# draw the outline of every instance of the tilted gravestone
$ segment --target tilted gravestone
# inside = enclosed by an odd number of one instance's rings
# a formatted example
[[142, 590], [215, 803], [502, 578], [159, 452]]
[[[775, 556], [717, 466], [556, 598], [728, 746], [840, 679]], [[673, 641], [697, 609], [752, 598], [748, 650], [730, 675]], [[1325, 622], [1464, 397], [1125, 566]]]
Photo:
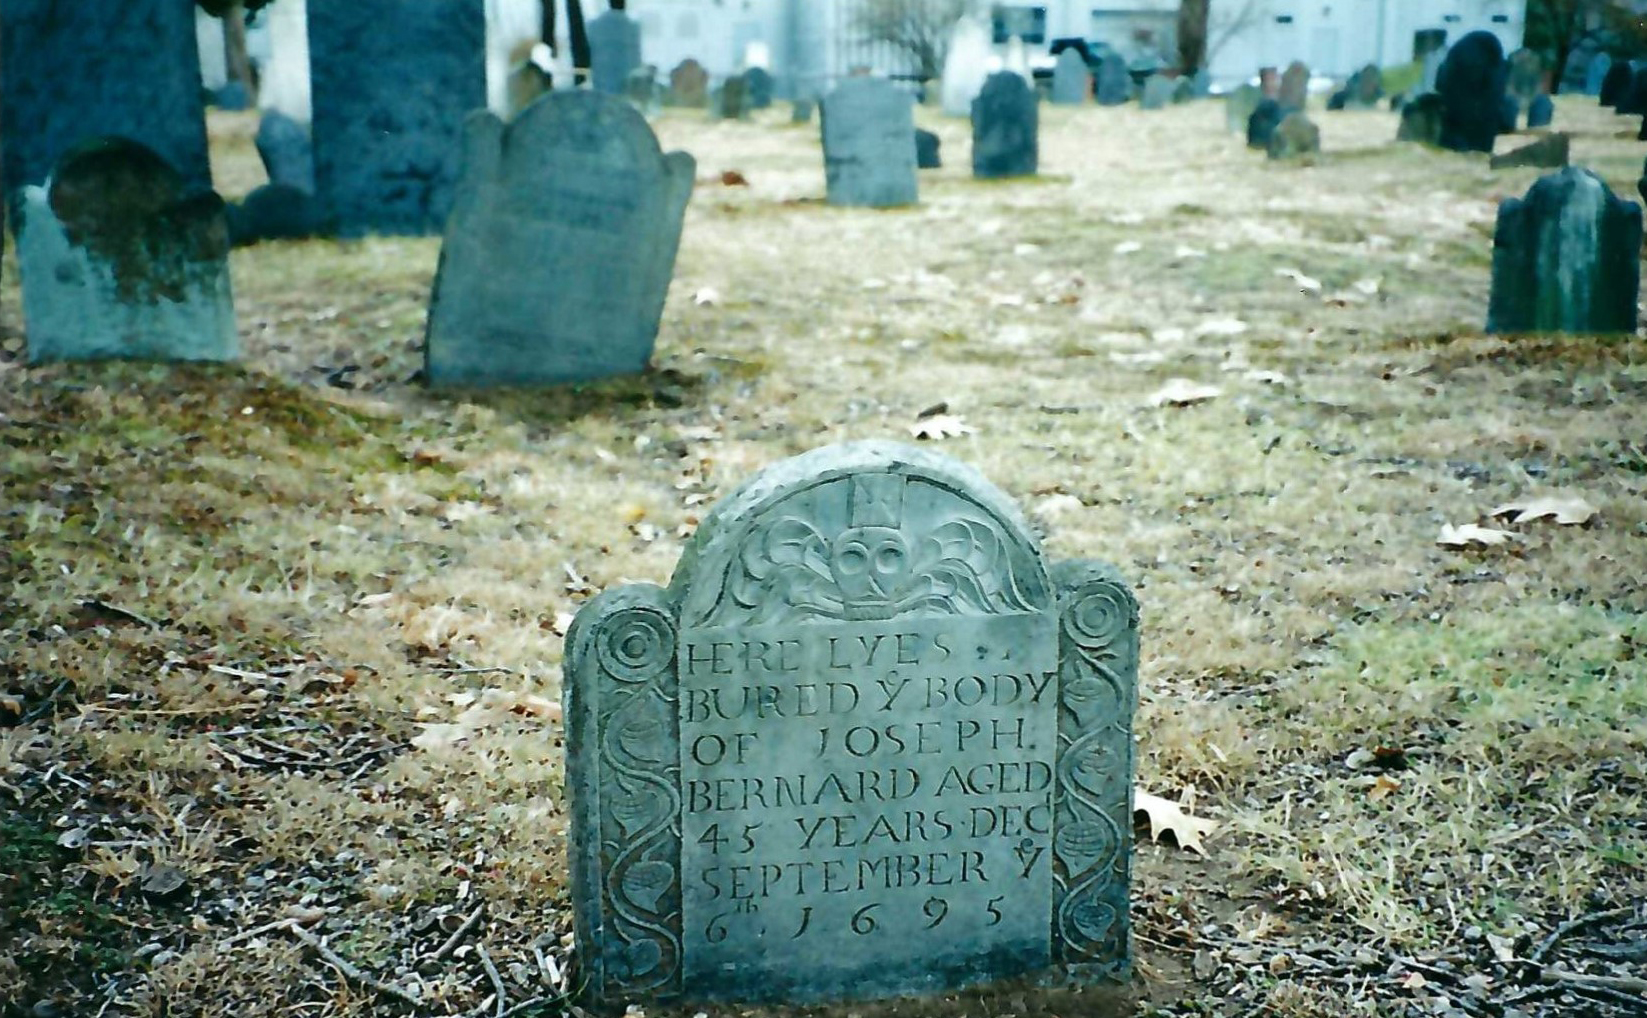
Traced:
[[1172, 102], [1175, 90], [1175, 86], [1172, 79], [1161, 73], [1156, 73], [1151, 75], [1144, 81], [1140, 96], [1140, 107], [1145, 110], [1157, 110], [1162, 109]]
[[587, 32], [590, 54], [592, 87], [597, 91], [610, 95], [623, 95], [630, 75], [641, 63], [641, 25], [629, 17], [623, 10], [609, 9], [587, 23]]
[[990, 76], [973, 104], [972, 117], [973, 139], [972, 147], [974, 176], [981, 179], [1035, 175], [1038, 169], [1038, 104], [1036, 94], [1023, 77], [1011, 72], [1000, 72]]
[[1311, 72], [1307, 65], [1299, 61], [1294, 61], [1286, 68], [1281, 77], [1278, 100], [1284, 108], [1290, 111], [1305, 109], [1307, 102], [1308, 88]]
[[152, 150], [125, 139], [104, 139], [83, 143], [60, 160], [45, 187], [30, 185], [21, 191], [17, 243], [28, 354], [32, 362], [110, 358], [205, 361], [230, 361], [239, 354], [227, 261], [229, 247], [222, 200], [213, 192], [190, 189], [183, 177]]
[[1501, 45], [1496, 36], [1486, 31], [1468, 33], [1450, 49], [1439, 71], [1436, 91], [1442, 98], [1443, 122], [1440, 143], [1442, 147], [1459, 152], [1492, 152], [1495, 138], [1503, 128], [1506, 68]]
[[1404, 104], [1400, 111], [1400, 122], [1397, 135], [1397, 141], [1411, 141], [1439, 148], [1441, 141], [1444, 110], [1441, 97], [1434, 93], [1425, 93]]
[[276, 110], [264, 111], [255, 140], [255, 145], [270, 182], [290, 186], [312, 194], [315, 190], [313, 151], [308, 129], [290, 117]]
[[466, 127], [465, 171], [445, 238], [431, 302], [426, 345], [426, 379], [434, 386], [544, 385], [644, 370], [652, 352], [674, 264], [695, 169], [693, 157], [679, 152], [665, 156], [644, 117], [626, 101], [588, 90], [567, 90], [542, 97], [507, 127], [488, 111], [472, 113]]
[[1092, 74], [1079, 50], [1074, 48], [1066, 48], [1059, 53], [1052, 78], [1051, 101], [1056, 104], [1075, 105], [1087, 103], [1092, 99]]
[[1548, 128], [1553, 121], [1554, 107], [1553, 100], [1546, 94], [1540, 94], [1532, 99], [1527, 108], [1527, 128], [1532, 129]]
[[1251, 148], [1267, 149], [1271, 138], [1286, 112], [1276, 99], [1263, 99], [1254, 110], [1248, 120], [1246, 130], [1247, 145]]
[[101, 137], [127, 138], [151, 149], [180, 174], [188, 186], [203, 189], [211, 186], [194, 5], [170, 0], [128, 0], [107, 4], [53, 0], [5, 0], [0, 7], [0, 133], [4, 139], [0, 194], [45, 182], [58, 160], [82, 142]]
[[1320, 132], [1318, 126], [1313, 123], [1302, 110], [1289, 112], [1280, 122], [1272, 133], [1266, 146], [1267, 155], [1271, 159], [1293, 159], [1320, 153]]
[[1487, 323], [1488, 333], [1555, 332], [1578, 333], [1633, 333], [1637, 330], [1640, 256], [1643, 229], [1641, 206], [1616, 197], [1599, 177], [1585, 169], [1570, 167], [1537, 180], [1524, 199], [1508, 199], [1500, 204], [1494, 239], [1491, 295]]
[[775, 82], [773, 77], [765, 68], [753, 67], [746, 70], [743, 74], [750, 109], [758, 110], [770, 107], [774, 99]]
[[703, 65], [694, 59], [690, 58], [681, 62], [671, 71], [670, 80], [671, 101], [674, 105], [686, 107], [704, 107], [708, 101], [708, 74]]
[[827, 201], [836, 205], [882, 207], [914, 204], [918, 199], [912, 96], [886, 80], [864, 76], [845, 79], [821, 103], [821, 130], [827, 182]]
[[1034, 972], [1086, 981], [1125, 978], [1129, 965], [1130, 787], [1137, 651], [1137, 603], [1113, 570], [1094, 562], [1046, 564], [1021, 513], [972, 469], [927, 451], [877, 441], [823, 448], [766, 469], [715, 507], [690, 541], [667, 589], [639, 583], [609, 590], [582, 608], [567, 637], [565, 678], [573, 899], [586, 993], [607, 1006], [654, 998], [785, 1002], [931, 993]]
[[1225, 100], [1226, 124], [1227, 130], [1233, 133], [1244, 132], [1252, 114], [1262, 99], [1262, 94], [1259, 88], [1251, 84], [1243, 84], [1229, 93]]
[[1105, 106], [1115, 106], [1125, 104], [1131, 97], [1132, 82], [1126, 59], [1114, 50], [1108, 50], [1101, 56], [1097, 73], [1095, 87], [1097, 102]]
[[484, 0], [350, 0], [310, 3], [308, 13], [311, 67], [316, 192], [328, 217], [346, 237], [373, 233], [415, 235], [440, 232], [450, 209], [458, 177], [464, 116], [487, 105]]
[[915, 136], [918, 169], [936, 169], [942, 167], [941, 154], [941, 139], [936, 133], [923, 129], [916, 128]]
[[1621, 59], [1611, 64], [1604, 77], [1598, 94], [1600, 106], [1610, 108], [1616, 108], [1630, 88], [1634, 77], [1630, 61]]
[[1568, 166], [1570, 156], [1570, 136], [1564, 133], [1556, 132], [1503, 154], [1491, 156], [1488, 166], [1492, 169], [1520, 167], [1556, 168]]

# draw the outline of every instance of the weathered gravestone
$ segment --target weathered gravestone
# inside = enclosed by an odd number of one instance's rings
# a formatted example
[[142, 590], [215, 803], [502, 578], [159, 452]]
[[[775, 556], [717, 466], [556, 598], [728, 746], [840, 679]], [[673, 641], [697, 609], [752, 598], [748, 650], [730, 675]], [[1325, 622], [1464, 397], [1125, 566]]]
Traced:
[[889, 81], [865, 76], [848, 78], [821, 102], [821, 129], [826, 172], [828, 203], [838, 205], [884, 207], [914, 204], [918, 199], [912, 97]]
[[207, 188], [211, 185], [194, 5], [173, 0], [127, 0], [107, 4], [58, 0], [4, 0], [0, 7], [0, 133], [4, 140], [0, 192], [10, 194], [23, 186], [43, 183], [59, 159], [81, 142], [100, 137], [118, 137], [133, 140], [154, 151], [192, 187]]
[[797, 125], [810, 124], [816, 111], [816, 102], [809, 98], [801, 98], [793, 101], [792, 106], [791, 123]]
[[1552, 332], [1585, 333], [1636, 332], [1642, 223], [1641, 206], [1614, 196], [1601, 178], [1582, 168], [1570, 167], [1537, 180], [1524, 199], [1508, 199], [1500, 204], [1494, 240], [1491, 296], [1487, 324], [1488, 333]]
[[1611, 64], [1604, 77], [1599, 93], [1599, 102], [1602, 107], [1616, 108], [1623, 99], [1630, 88], [1634, 77], [1630, 61], [1620, 60]]
[[1586, 67], [1583, 82], [1583, 90], [1585, 94], [1599, 96], [1606, 77], [1611, 71], [1613, 63], [1612, 57], [1607, 52], [1597, 52], [1589, 61]]
[[981, 179], [1034, 175], [1038, 169], [1038, 104], [1035, 92], [1021, 76], [1010, 72], [1000, 72], [990, 76], [973, 105], [972, 116], [973, 139], [972, 148], [974, 176]]
[[458, 175], [464, 116], [487, 103], [485, 24], [483, 0], [349, 0], [311, 3], [308, 12], [312, 74], [312, 130], [317, 195], [329, 218], [346, 237], [374, 233], [415, 235], [440, 232], [450, 209]]
[[1132, 82], [1126, 59], [1114, 50], [1107, 50], [1101, 56], [1097, 73], [1095, 87], [1097, 102], [1105, 106], [1115, 106], [1125, 104], [1131, 97]]
[[1400, 110], [1400, 120], [1397, 136], [1397, 141], [1411, 141], [1435, 147], [1440, 147], [1444, 112], [1442, 98], [1434, 93], [1425, 93], [1406, 103]]
[[645, 111], [653, 111], [659, 102], [659, 92], [656, 67], [652, 65], [640, 65], [633, 69], [627, 77], [624, 88], [624, 95], [629, 101]]
[[264, 111], [255, 140], [255, 146], [271, 183], [287, 185], [312, 194], [315, 189], [313, 151], [309, 131], [295, 120], [277, 110]]
[[1489, 161], [1489, 168], [1496, 169], [1518, 167], [1558, 168], [1568, 165], [1570, 153], [1570, 139], [1568, 134], [1557, 132], [1502, 154], [1492, 156]]
[[743, 76], [750, 109], [758, 110], [770, 107], [773, 101], [775, 86], [774, 77], [763, 67], [751, 67], [744, 72]]
[[29, 358], [32, 362], [109, 358], [224, 361], [236, 358], [238, 350], [227, 260], [229, 247], [222, 200], [213, 192], [194, 189], [152, 149], [121, 138], [85, 142], [62, 158], [45, 187], [30, 185], [21, 191], [17, 244]]
[[1271, 138], [1286, 112], [1276, 99], [1263, 99], [1256, 107], [1248, 120], [1246, 131], [1247, 144], [1250, 148], [1267, 149]]
[[1333, 95], [1329, 101], [1329, 109], [1369, 110], [1376, 108], [1377, 103], [1384, 97], [1384, 91], [1381, 71], [1376, 64], [1369, 64], [1352, 74], [1342, 89]]
[[1500, 41], [1491, 32], [1477, 31], [1468, 34], [1450, 49], [1439, 71], [1436, 90], [1443, 101], [1443, 122], [1440, 143], [1442, 147], [1459, 152], [1491, 152], [1497, 135], [1503, 128], [1506, 68]]
[[1499, 129], [1500, 133], [1510, 134], [1517, 131], [1521, 110], [1519, 101], [1512, 95], [1506, 93], [1500, 98]]
[[487, 111], [472, 113], [466, 127], [464, 176], [447, 230], [431, 302], [426, 348], [426, 379], [435, 386], [543, 385], [644, 370], [652, 352], [674, 264], [695, 168], [693, 157], [679, 151], [665, 156], [643, 116], [625, 101], [587, 90], [566, 90], [545, 96], [507, 126]]
[[227, 206], [225, 212], [231, 244], [236, 247], [254, 244], [267, 240], [293, 240], [322, 236], [331, 233], [315, 198], [311, 193], [287, 184], [269, 183], [255, 188], [241, 202]]
[[1144, 81], [1140, 96], [1140, 107], [1145, 110], [1158, 110], [1164, 108], [1173, 101], [1175, 86], [1172, 79], [1161, 73], [1156, 73], [1151, 75]]
[[671, 71], [670, 78], [671, 101], [676, 105], [686, 107], [704, 107], [708, 101], [708, 74], [703, 65], [694, 59], [686, 59], [679, 64]]
[[1075, 105], [1090, 102], [1092, 95], [1092, 74], [1079, 50], [1074, 48], [1066, 48], [1059, 53], [1052, 77], [1051, 99], [1054, 104]]
[[994, 55], [989, 29], [975, 18], [962, 17], [951, 31], [943, 69], [941, 92], [943, 113], [952, 116], [969, 116], [972, 100], [978, 95], [989, 72], [989, 65]]
[[1620, 95], [1614, 110], [1621, 115], [1647, 115], [1647, 63], [1632, 62], [1629, 82]]
[[1289, 112], [1280, 122], [1272, 133], [1266, 146], [1267, 155], [1271, 159], [1291, 159], [1320, 153], [1320, 132], [1318, 126], [1311, 121], [1302, 110]]
[[1258, 74], [1261, 93], [1266, 98], [1278, 98], [1280, 93], [1280, 79], [1278, 70], [1274, 67], [1267, 66], [1260, 68]]
[[1311, 72], [1307, 65], [1300, 61], [1293, 61], [1282, 74], [1278, 98], [1282, 106], [1289, 111], [1305, 109], [1307, 103], [1308, 89]]
[[915, 134], [917, 166], [920, 169], [936, 169], [942, 167], [941, 154], [941, 139], [936, 133], [923, 129], [917, 128]]
[[597, 91], [611, 95], [623, 95], [630, 75], [641, 62], [641, 31], [639, 23], [629, 18], [623, 10], [610, 9], [588, 22], [587, 29], [591, 67], [591, 85]]
[[1527, 119], [1526, 126], [1530, 129], [1539, 129], [1549, 127], [1553, 120], [1554, 108], [1553, 101], [1548, 94], [1540, 94], [1532, 99], [1527, 108]]
[[1259, 88], [1251, 84], [1243, 84], [1229, 93], [1225, 100], [1226, 124], [1227, 130], [1233, 133], [1244, 132], [1251, 116], [1262, 99], [1262, 94]]
[[926, 451], [880, 442], [827, 447], [768, 468], [716, 506], [690, 541], [667, 589], [637, 584], [609, 590], [582, 608], [567, 637], [565, 682], [573, 901], [587, 993], [606, 1005], [647, 998], [802, 1001], [930, 993], [1033, 972], [1086, 981], [1125, 978], [1129, 965], [1130, 789], [1138, 611], [1128, 588], [1107, 565], [1070, 561], [1048, 569], [1022, 515], [1001, 492], [967, 467]]
[[1543, 89], [1544, 66], [1542, 58], [1534, 51], [1523, 47], [1512, 52], [1506, 59], [1506, 90], [1525, 108]]
[[712, 99], [714, 116], [719, 119], [729, 119], [734, 120], [747, 119], [749, 112], [746, 81], [742, 75], [735, 75], [726, 79], [713, 93]]

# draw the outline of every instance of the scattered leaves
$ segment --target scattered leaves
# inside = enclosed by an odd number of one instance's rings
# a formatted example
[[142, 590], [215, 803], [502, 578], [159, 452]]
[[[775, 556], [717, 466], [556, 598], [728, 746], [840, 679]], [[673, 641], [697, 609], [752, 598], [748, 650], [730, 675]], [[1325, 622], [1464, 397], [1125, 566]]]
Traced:
[[1189, 816], [1182, 804], [1135, 789], [1134, 811], [1145, 815], [1149, 822], [1151, 840], [1158, 842], [1163, 833], [1171, 832], [1180, 848], [1196, 852], [1204, 857], [1207, 853], [1201, 839], [1214, 833], [1218, 826], [1215, 821]]
[[1507, 503], [1494, 508], [1489, 515], [1494, 517], [1507, 516], [1512, 525], [1548, 518], [1561, 525], [1584, 525], [1600, 511], [1580, 496], [1551, 495]]
[[425, 751], [432, 751], [452, 748], [465, 741], [481, 730], [524, 717], [556, 722], [563, 716], [560, 702], [536, 695], [490, 688], [480, 694], [462, 693], [450, 695], [448, 701], [464, 710], [450, 723], [423, 723], [423, 731], [411, 739], [412, 746]]
[[1516, 536], [1511, 532], [1467, 523], [1455, 527], [1450, 524], [1444, 524], [1436, 540], [1436, 544], [1446, 547], [1457, 548], [1498, 546], [1513, 540]]
[[941, 440], [975, 433], [975, 429], [964, 422], [959, 416], [940, 413], [919, 419], [908, 428], [913, 437], [919, 440]]

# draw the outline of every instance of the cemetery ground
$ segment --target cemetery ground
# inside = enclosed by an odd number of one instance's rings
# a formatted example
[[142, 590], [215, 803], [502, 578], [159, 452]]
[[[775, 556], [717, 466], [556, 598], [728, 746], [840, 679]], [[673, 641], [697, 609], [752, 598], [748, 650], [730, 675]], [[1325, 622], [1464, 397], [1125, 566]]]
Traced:
[[[273, 244], [235, 252], [232, 266], [245, 359], [237, 368], [22, 364], [15, 261], [8, 253], [0, 299], [0, 574], [0, 1012], [9, 1015], [521, 1015], [561, 1013], [571, 957], [560, 701], [561, 635], [592, 592], [626, 580], [665, 581], [700, 514], [758, 467], [831, 441], [923, 436], [995, 481], [1029, 513], [1052, 557], [1109, 559], [1134, 583], [1143, 608], [1138, 784], [1217, 824], [1200, 854], [1141, 830], [1133, 875], [1137, 998], [1022, 987], [902, 1004], [707, 1014], [1625, 1015], [1647, 1008], [1647, 341], [1483, 336], [1495, 201], [1523, 193], [1539, 172], [1395, 143], [1390, 113], [1317, 113], [1326, 152], [1311, 165], [1271, 163], [1223, 131], [1222, 105], [1205, 101], [1158, 112], [1042, 107], [1042, 178], [974, 183], [964, 123], [919, 113], [943, 138], [946, 169], [923, 174], [920, 207], [885, 212], [827, 207], [815, 132], [774, 108], [743, 124], [669, 111], [657, 123], [664, 145], [696, 154], [699, 174], [652, 374], [549, 392], [433, 394], [415, 382], [437, 239]], [[1634, 122], [1562, 97], [1556, 124], [1574, 132], [1574, 156], [1631, 198], [1641, 159]], [[231, 198], [260, 183], [250, 116], [213, 114], [217, 186]], [[1549, 498], [1584, 522], [1493, 515], [1502, 506]], [[1470, 524], [1492, 544], [1438, 545], [1443, 528]]]

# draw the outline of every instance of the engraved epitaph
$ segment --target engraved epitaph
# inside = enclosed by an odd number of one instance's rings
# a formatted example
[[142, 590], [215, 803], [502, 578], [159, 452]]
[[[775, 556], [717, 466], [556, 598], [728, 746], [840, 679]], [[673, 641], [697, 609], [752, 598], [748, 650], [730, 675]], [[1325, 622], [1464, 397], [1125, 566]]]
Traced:
[[608, 591], [580, 611], [567, 645], [568, 769], [573, 815], [573, 891], [586, 992], [604, 1006], [648, 999], [806, 1001], [927, 993], [1029, 973], [1087, 980], [1124, 977], [1128, 970], [1128, 874], [1137, 616], [1132, 594], [1107, 566], [1076, 561], [1048, 569], [1020, 514], [1000, 492], [966, 467], [923, 451], [881, 442], [822, 448], [765, 470], [716, 507], [689, 544], [668, 589], [636, 584]]

